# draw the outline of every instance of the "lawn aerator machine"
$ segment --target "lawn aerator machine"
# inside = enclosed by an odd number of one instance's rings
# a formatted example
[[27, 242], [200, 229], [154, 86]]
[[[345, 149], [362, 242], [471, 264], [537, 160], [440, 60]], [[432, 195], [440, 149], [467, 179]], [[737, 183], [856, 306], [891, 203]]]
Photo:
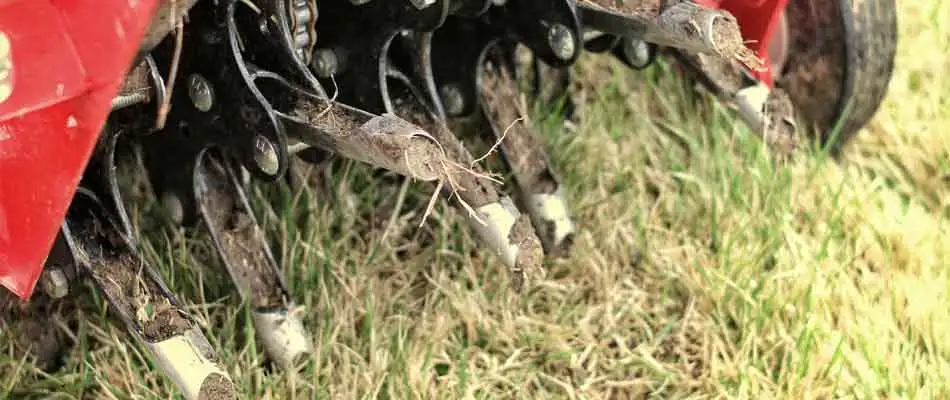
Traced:
[[[140, 239], [128, 215], [117, 160], [136, 154], [169, 223], [208, 230], [217, 254], [242, 299], [252, 305], [252, 326], [269, 359], [282, 368], [294, 368], [307, 358], [312, 343], [245, 190], [250, 178], [269, 183], [288, 178], [295, 166], [340, 156], [427, 183], [463, 211], [482, 244], [510, 269], [513, 286], [518, 290], [540, 271], [543, 259], [567, 253], [576, 229], [557, 172], [553, 170], [524, 103], [521, 82], [528, 81], [533, 97], [565, 98], [571, 81], [570, 68], [584, 52], [607, 54], [632, 68], [645, 69], [658, 57], [669, 57], [720, 99], [736, 108], [739, 117], [777, 151], [786, 153], [813, 141], [839, 150], [869, 121], [883, 99], [893, 66], [896, 32], [895, 0], [8, 0], [0, 0], [0, 284], [11, 292], [0, 297], [0, 329], [19, 339], [21, 350], [40, 365], [53, 364], [62, 341], [44, 319], [81, 279], [92, 283], [114, 313], [188, 399], [235, 398], [234, 385], [202, 330], [139, 251]], [[507, 194], [470, 149], [475, 134], [499, 147], [519, 193]]]

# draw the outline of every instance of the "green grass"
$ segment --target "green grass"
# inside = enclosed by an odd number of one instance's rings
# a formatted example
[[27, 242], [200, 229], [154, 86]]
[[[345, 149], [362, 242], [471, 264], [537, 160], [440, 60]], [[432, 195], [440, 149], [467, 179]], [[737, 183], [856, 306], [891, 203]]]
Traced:
[[[729, 111], [707, 99], [696, 99], [675, 76], [657, 67], [639, 74], [612, 63], [586, 61], [579, 66], [583, 120], [570, 134], [548, 134], [552, 158], [562, 175], [581, 231], [570, 259], [550, 262], [547, 278], [519, 297], [510, 291], [504, 267], [484, 250], [479, 250], [460, 213], [442, 202], [422, 228], [417, 228], [432, 186], [412, 183], [395, 224], [388, 225], [400, 185], [375, 185], [368, 167], [334, 162], [329, 191], [300, 196], [286, 189], [257, 192], [257, 204], [298, 302], [304, 306], [316, 349], [311, 364], [297, 375], [268, 371], [241, 307], [203, 237], [190, 238], [148, 225], [156, 205], [140, 202], [133, 218], [150, 234], [142, 252], [160, 267], [171, 286], [201, 320], [245, 398], [527, 398], [869, 398], [950, 398], [950, 150], [950, 79], [949, 8], [942, 0], [901, 1], [901, 36], [897, 69], [886, 104], [837, 165], [811, 153], [778, 167], [760, 142]], [[0, 391], [16, 388], [18, 396], [60, 393], [53, 398], [171, 398], [175, 391], [88, 289], [77, 326], [68, 327], [75, 342], [64, 370], [45, 378], [26, 364], [0, 365]]]

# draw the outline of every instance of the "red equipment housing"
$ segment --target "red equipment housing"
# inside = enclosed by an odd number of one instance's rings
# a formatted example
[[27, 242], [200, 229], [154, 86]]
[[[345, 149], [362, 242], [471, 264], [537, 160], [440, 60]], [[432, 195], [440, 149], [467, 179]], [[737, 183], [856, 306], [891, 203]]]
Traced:
[[711, 8], [721, 9], [730, 13], [735, 17], [739, 25], [744, 39], [749, 47], [755, 51], [756, 55], [764, 60], [767, 69], [763, 71], [749, 71], [758, 79], [770, 87], [774, 85], [772, 66], [773, 64], [769, 52], [769, 46], [782, 15], [787, 5], [788, 0], [694, 0], [695, 3]]
[[0, 0], [0, 41], [6, 41], [6, 51], [0, 51], [0, 91], [9, 90], [8, 95], [0, 97], [0, 283], [24, 300], [31, 295], [92, 151], [111, 108], [111, 104], [139, 48], [139, 44], [155, 10], [158, 0]]

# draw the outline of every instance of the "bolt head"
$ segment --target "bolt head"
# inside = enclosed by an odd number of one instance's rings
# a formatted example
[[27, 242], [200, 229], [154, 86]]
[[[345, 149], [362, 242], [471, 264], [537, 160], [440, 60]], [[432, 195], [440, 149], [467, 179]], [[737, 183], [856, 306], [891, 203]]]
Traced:
[[166, 216], [170, 221], [179, 226], [183, 222], [184, 216], [184, 212], [182, 204], [178, 196], [170, 192], [164, 192], [161, 196], [159, 201]]
[[549, 28], [548, 35], [548, 44], [556, 56], [563, 60], [569, 60], [574, 56], [576, 49], [575, 37], [569, 28], [561, 24], [554, 24]]
[[208, 81], [200, 75], [196, 74], [191, 74], [188, 78], [188, 93], [191, 100], [196, 109], [203, 112], [209, 111], [213, 105], [214, 99], [213, 89]]
[[279, 170], [279, 162], [277, 153], [275, 147], [269, 140], [262, 136], [258, 135], [255, 139], [254, 148], [254, 160], [260, 170], [266, 174], [271, 175], [275, 175]]
[[65, 297], [69, 291], [69, 281], [63, 269], [58, 267], [46, 267], [41, 276], [40, 284], [44, 292], [52, 299], [59, 299]]
[[649, 44], [642, 40], [630, 38], [624, 40], [622, 49], [624, 56], [634, 67], [643, 68], [649, 64], [651, 55], [651, 50]]
[[312, 64], [314, 71], [318, 77], [324, 78], [328, 78], [338, 73], [339, 65], [339, 60], [336, 54], [332, 49], [318, 49], [314, 51]]
[[439, 90], [441, 99], [446, 113], [451, 116], [460, 116], [465, 110], [466, 105], [464, 97], [461, 90], [457, 84], [445, 84]]

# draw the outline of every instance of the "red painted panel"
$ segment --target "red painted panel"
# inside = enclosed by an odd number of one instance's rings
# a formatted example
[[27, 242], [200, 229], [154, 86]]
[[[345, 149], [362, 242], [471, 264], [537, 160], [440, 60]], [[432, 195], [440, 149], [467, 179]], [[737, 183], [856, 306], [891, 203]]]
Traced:
[[0, 97], [0, 284], [24, 299], [30, 296], [88, 159], [109, 112], [112, 100], [129, 68], [145, 30], [155, 10], [158, 0], [0, 0], [0, 32], [9, 42], [8, 74], [0, 73], [0, 85], [7, 85], [13, 90], [5, 100]]

